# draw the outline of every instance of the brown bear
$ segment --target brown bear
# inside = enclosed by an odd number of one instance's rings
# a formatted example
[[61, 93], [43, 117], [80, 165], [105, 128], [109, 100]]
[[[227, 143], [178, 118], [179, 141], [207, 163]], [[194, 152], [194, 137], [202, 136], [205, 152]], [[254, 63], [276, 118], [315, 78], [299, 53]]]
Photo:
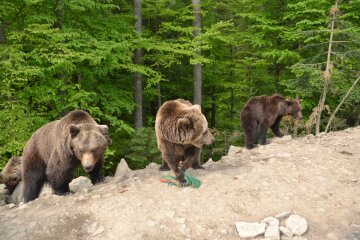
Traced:
[[[165, 171], [169, 168], [174, 171], [177, 179], [182, 186], [186, 183], [184, 179], [184, 171], [192, 166], [196, 168], [200, 166], [199, 161], [200, 149], [205, 144], [210, 144], [215, 140], [208, 128], [208, 124], [205, 116], [201, 113], [201, 109], [199, 105], [192, 105], [188, 100], [178, 99], [165, 102], [159, 109], [156, 116], [155, 126], [157, 143], [162, 155], [163, 164], [160, 169]], [[184, 162], [180, 166], [180, 161]]]
[[80, 110], [74, 110], [61, 119], [49, 123], [40, 128], [35, 132], [27, 143], [24, 148], [22, 159], [22, 178], [24, 183], [23, 194], [25, 203], [38, 197], [44, 183], [48, 182], [56, 195], [66, 195], [69, 191], [69, 184], [73, 177], [73, 170], [81, 163], [85, 171], [89, 172], [91, 180], [93, 184], [103, 181], [104, 179], [100, 172], [103, 162], [103, 155], [106, 148], [111, 142], [108, 133], [108, 127], [105, 125], [98, 125], [94, 120], [87, 112]]
[[284, 135], [280, 133], [280, 122], [283, 116], [288, 115], [292, 116], [296, 119], [302, 119], [301, 107], [300, 100], [286, 99], [280, 95], [276, 94], [270, 96], [258, 96], [251, 99], [247, 102], [242, 110], [240, 115], [242, 128], [243, 128], [245, 136], [245, 144], [246, 148], [250, 149], [254, 148], [254, 145], [256, 141], [256, 136], [257, 130], [259, 137], [259, 144], [266, 145], [266, 134], [269, 127], [271, 128], [273, 132], [277, 137], [281, 137]]
[[21, 180], [21, 157], [11, 157], [2, 172], [0, 174], [0, 183], [4, 183], [9, 191], [10, 195], [13, 192], [17, 185]]

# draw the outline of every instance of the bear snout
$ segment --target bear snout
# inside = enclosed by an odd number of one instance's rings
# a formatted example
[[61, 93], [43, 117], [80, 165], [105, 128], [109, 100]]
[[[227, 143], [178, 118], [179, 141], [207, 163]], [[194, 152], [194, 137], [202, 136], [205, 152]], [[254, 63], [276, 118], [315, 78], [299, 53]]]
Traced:
[[296, 116], [295, 117], [296, 119], [301, 120], [303, 119], [303, 116], [301, 112], [298, 112]]
[[95, 161], [93, 155], [90, 153], [84, 153], [81, 159], [81, 163], [85, 171], [88, 172], [92, 171], [94, 167], [95, 163]]
[[84, 170], [87, 172], [89, 172], [93, 169], [94, 165], [86, 165], [88, 166], [83, 166]]

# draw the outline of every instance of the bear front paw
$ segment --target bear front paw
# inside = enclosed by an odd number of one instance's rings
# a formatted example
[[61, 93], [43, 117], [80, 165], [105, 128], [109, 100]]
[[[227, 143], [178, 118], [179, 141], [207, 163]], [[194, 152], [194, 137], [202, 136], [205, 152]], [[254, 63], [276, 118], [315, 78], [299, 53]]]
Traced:
[[103, 176], [99, 176], [91, 179], [92, 184], [95, 184], [100, 183], [105, 181], [105, 178]]
[[164, 165], [164, 164], [158, 168], [160, 169], [158, 170], [163, 171], [170, 171], [170, 167], [169, 169], [168, 165]]

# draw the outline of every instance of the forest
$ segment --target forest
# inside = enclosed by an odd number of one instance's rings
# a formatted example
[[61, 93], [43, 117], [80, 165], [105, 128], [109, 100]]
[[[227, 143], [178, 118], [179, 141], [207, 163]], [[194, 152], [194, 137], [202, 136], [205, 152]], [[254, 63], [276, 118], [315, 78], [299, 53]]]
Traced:
[[304, 119], [296, 122], [290, 118], [283, 119], [281, 128], [284, 133], [301, 136], [307, 134], [338, 130], [360, 124], [360, 89], [358, 83], [360, 72], [360, 0], [160, 0], [0, 0], [0, 169], [4, 167], [10, 156], [20, 156], [25, 143], [36, 130], [47, 122], [59, 119], [71, 110], [80, 109], [86, 110], [99, 123], [108, 125], [112, 143], [105, 156], [105, 172], [112, 175], [121, 158], [125, 158], [132, 169], [142, 168], [151, 162], [161, 162], [161, 156], [157, 148], [154, 127], [156, 113], [160, 105], [168, 100], [182, 98], [200, 104], [216, 140], [213, 145], [204, 147], [201, 158], [205, 161], [210, 157], [216, 161], [227, 152], [230, 145], [243, 146], [244, 138], [240, 124], [239, 114], [246, 101], [255, 96], [278, 93], [288, 98], [302, 99]]

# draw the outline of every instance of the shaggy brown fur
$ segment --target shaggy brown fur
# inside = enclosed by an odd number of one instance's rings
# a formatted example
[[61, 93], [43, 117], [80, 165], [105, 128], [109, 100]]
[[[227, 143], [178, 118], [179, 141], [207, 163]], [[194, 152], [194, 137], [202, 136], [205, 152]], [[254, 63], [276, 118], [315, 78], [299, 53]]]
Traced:
[[[168, 101], [162, 105], [157, 113], [155, 127], [158, 147], [162, 154], [163, 164], [160, 170], [165, 170], [170, 167], [170, 169], [174, 171], [177, 179], [180, 183], [184, 183], [184, 171], [192, 166], [199, 167], [199, 157], [201, 147], [205, 144], [211, 144], [215, 139], [208, 129], [208, 124], [205, 116], [201, 113], [201, 109], [199, 105], [193, 105], [188, 101], [181, 99], [176, 100]], [[183, 161], [183, 165], [179, 167], [179, 161]]]
[[92, 183], [100, 182], [104, 179], [100, 172], [103, 161], [103, 154], [106, 148], [111, 142], [108, 133], [108, 127], [105, 125], [98, 125], [89, 114], [81, 110], [74, 110], [60, 120], [54, 121], [47, 124], [42, 127], [35, 132], [27, 143], [23, 151], [22, 170], [22, 178], [24, 182], [24, 198], [25, 202], [31, 201], [38, 197], [40, 191], [44, 183], [47, 181], [53, 189], [55, 194], [62, 195], [69, 193], [69, 183], [73, 177], [73, 171], [75, 167], [81, 163], [85, 171], [89, 172]]
[[3, 170], [0, 174], [0, 182], [5, 184], [7, 189], [8, 189], [11, 195], [17, 185], [21, 180], [21, 157], [12, 157], [8, 162]]
[[253, 148], [256, 141], [256, 135], [257, 129], [259, 136], [259, 144], [266, 145], [266, 134], [269, 127], [271, 128], [273, 132], [277, 137], [281, 137], [284, 135], [280, 133], [280, 123], [283, 116], [288, 115], [292, 116], [296, 119], [302, 119], [300, 100], [291, 100], [286, 99], [280, 95], [276, 94], [271, 96], [258, 96], [251, 99], [247, 102], [242, 110], [240, 115], [241, 119], [241, 124], [244, 131], [245, 137], [245, 146], [249, 149]]

